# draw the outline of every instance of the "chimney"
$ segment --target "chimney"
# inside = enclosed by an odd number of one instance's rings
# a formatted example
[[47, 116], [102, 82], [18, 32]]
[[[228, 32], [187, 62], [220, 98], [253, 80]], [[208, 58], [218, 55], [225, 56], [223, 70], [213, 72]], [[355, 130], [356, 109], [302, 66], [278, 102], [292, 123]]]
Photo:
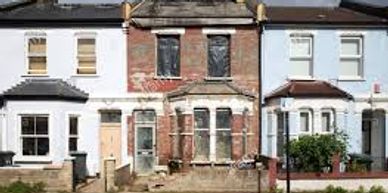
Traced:
[[124, 1], [122, 4], [122, 17], [125, 21], [129, 21], [131, 16], [131, 12], [132, 8], [130, 3], [128, 1]]
[[261, 22], [267, 19], [266, 14], [266, 8], [264, 3], [261, 3], [257, 5], [257, 21], [260, 22]]

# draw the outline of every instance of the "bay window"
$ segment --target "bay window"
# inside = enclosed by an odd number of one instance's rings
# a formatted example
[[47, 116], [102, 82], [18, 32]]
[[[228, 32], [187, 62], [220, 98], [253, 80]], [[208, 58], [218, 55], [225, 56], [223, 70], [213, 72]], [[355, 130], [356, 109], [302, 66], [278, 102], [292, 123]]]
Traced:
[[22, 115], [21, 118], [21, 130], [22, 152], [23, 156], [44, 156], [48, 155], [50, 150], [49, 137], [49, 117], [46, 115]]

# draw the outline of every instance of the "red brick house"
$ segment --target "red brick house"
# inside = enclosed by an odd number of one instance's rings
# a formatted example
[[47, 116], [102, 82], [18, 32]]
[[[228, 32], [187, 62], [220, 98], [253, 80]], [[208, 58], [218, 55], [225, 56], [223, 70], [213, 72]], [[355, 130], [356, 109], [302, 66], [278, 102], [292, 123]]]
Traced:
[[128, 29], [128, 92], [132, 99], [131, 103], [134, 107], [132, 112], [128, 112], [128, 153], [133, 161], [135, 171], [139, 173], [147, 173], [152, 171], [158, 166], [166, 166], [170, 160], [176, 160], [183, 163], [184, 168], [194, 165], [228, 165], [240, 159], [249, 154], [257, 153], [259, 141], [258, 119], [259, 61], [259, 50], [257, 26], [254, 15], [250, 10], [248, 4], [243, 1], [228, 0], [224, 1], [217, 0], [209, 1], [197, 0], [185, 1], [181, 0], [177, 1], [161, 0], [157, 1], [145, 1], [132, 9], [131, 18], [131, 24]]

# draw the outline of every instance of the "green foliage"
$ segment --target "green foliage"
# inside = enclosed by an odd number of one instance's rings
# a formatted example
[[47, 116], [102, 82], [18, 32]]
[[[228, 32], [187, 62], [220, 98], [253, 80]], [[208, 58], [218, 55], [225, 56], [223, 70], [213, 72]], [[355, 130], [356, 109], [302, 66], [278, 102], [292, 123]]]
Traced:
[[291, 141], [290, 146], [290, 156], [293, 161], [293, 165], [296, 170], [303, 172], [322, 172], [326, 168], [331, 166], [332, 158], [335, 154], [341, 155], [342, 160], [345, 160], [347, 154], [346, 150], [348, 137], [343, 133], [333, 133], [335, 134], [313, 135], [308, 135], [299, 137], [299, 139]]
[[369, 193], [385, 193], [385, 191], [383, 187], [381, 186], [372, 186], [369, 191]]
[[366, 189], [362, 186], [358, 186], [360, 187], [358, 189], [353, 192], [355, 193], [367, 193]]
[[334, 187], [333, 185], [329, 185], [328, 188], [327, 186], [324, 192], [327, 193], [347, 193], [349, 192], [345, 189], [341, 187]]
[[274, 186], [276, 187], [271, 187], [269, 191], [271, 193], [282, 193], [285, 191], [283, 189], [278, 187], [279, 186]]
[[13, 183], [8, 186], [2, 187], [0, 187], [0, 193], [45, 193], [45, 187], [46, 187], [44, 183], [38, 183], [32, 184], [26, 183], [19, 181]]

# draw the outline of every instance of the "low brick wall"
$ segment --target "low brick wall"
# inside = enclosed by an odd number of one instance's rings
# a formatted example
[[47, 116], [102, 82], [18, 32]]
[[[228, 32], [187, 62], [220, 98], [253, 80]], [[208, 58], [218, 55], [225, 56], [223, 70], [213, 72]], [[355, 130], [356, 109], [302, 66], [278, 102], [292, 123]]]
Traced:
[[[177, 173], [163, 181], [159, 181], [151, 182], [150, 187], [152, 191], [169, 191], [173, 192], [184, 191], [191, 191], [198, 192], [205, 191], [209, 192], [213, 191], [222, 192], [222, 191], [229, 192], [257, 192], [259, 187], [258, 186], [258, 181], [259, 181], [257, 169], [251, 169], [241, 170], [236, 168], [215, 166], [216, 167], [200, 167], [192, 168], [189, 172], [185, 173]], [[265, 171], [261, 171], [261, 190], [268, 190], [268, 185], [269, 181], [268, 175], [268, 171], [264, 170]]]
[[70, 159], [69, 161], [65, 161], [63, 165], [58, 167], [50, 166], [43, 168], [36, 169], [11, 167], [9, 168], [0, 168], [0, 185], [7, 185], [13, 182], [17, 181], [21, 181], [27, 183], [37, 183], [42, 182], [46, 184], [47, 191], [65, 191], [72, 192], [73, 188], [73, 163]]

